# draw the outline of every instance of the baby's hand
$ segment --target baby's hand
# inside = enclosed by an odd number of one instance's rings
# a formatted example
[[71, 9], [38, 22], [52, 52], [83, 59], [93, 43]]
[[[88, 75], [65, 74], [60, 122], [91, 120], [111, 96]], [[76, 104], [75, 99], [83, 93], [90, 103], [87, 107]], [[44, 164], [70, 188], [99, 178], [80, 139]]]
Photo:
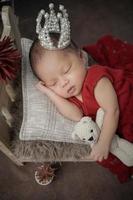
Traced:
[[109, 151], [109, 147], [106, 145], [104, 145], [98, 142], [99, 143], [94, 144], [94, 147], [93, 145], [92, 150], [90, 154], [90, 158], [94, 160], [95, 161], [99, 161], [100, 163], [103, 159], [107, 159], [108, 157]]

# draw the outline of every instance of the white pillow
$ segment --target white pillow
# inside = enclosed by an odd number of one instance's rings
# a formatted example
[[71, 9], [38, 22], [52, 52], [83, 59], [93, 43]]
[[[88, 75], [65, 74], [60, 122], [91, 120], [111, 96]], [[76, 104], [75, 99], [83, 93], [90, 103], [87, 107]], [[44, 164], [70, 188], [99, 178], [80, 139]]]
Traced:
[[47, 97], [47, 96], [35, 88], [35, 84], [36, 84], [38, 80], [37, 79], [33, 74], [29, 63], [29, 50], [32, 43], [32, 40], [24, 38], [23, 37], [21, 41], [22, 49], [22, 79], [23, 101], [23, 119], [21, 127], [19, 136], [20, 140], [47, 140], [64, 142], [75, 143], [84, 143], [81, 141], [77, 140], [73, 140], [71, 134], [73, 130], [75, 124], [76, 123], [65, 118], [60, 114], [59, 113], [56, 108], [53, 104]]

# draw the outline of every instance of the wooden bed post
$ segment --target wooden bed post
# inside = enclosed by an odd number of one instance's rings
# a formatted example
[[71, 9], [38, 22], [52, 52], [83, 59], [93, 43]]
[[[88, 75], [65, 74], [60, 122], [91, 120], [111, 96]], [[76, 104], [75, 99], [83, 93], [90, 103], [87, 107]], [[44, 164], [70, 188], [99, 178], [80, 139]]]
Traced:
[[[12, 87], [12, 83], [11, 80], [8, 84], [0, 83], [0, 150], [10, 159], [17, 165], [19, 166], [23, 166], [23, 164], [13, 153], [10, 149], [10, 139], [9, 132], [11, 124], [12, 118], [12, 117], [10, 114], [10, 108], [13, 101], [15, 101], [15, 92]], [[18, 27], [18, 19], [14, 14], [12, 8], [9, 6], [4, 6], [3, 5], [1, 14], [3, 25], [3, 30], [2, 34], [1, 39], [5, 37], [3, 36], [10, 36], [14, 41], [14, 46], [21, 51], [21, 39]]]

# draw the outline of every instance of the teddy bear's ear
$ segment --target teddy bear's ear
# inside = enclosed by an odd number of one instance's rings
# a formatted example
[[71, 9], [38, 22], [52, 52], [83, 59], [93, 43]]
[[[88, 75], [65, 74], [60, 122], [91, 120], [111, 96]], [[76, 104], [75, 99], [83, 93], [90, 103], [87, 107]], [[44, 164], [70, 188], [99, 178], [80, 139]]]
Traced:
[[84, 117], [79, 121], [83, 124], [90, 122], [92, 120], [91, 117]]
[[90, 122], [92, 121], [92, 118], [91, 117], [87, 117], [87, 121]]
[[99, 128], [101, 129], [103, 124], [104, 116], [104, 110], [101, 108], [99, 108], [96, 115], [96, 122]]
[[74, 130], [72, 133], [72, 138], [75, 139], [76, 139], [76, 132]]

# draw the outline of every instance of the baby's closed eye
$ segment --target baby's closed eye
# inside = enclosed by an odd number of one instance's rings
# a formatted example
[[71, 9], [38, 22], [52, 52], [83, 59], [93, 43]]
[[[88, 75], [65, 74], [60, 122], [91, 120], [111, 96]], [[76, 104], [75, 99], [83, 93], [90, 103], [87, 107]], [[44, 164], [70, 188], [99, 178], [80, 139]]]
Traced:
[[71, 70], [71, 65], [67, 67], [64, 69], [64, 73], [65, 75], [68, 71], [69, 73], [70, 68]]

